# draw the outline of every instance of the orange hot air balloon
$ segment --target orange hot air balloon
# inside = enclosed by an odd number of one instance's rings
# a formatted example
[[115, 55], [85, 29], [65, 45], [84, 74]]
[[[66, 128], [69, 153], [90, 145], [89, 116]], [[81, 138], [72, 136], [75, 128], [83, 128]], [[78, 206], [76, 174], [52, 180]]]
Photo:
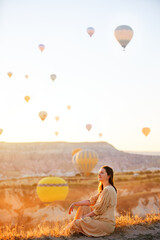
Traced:
[[101, 133], [99, 133], [99, 137], [102, 137], [103, 134]]
[[28, 77], [27, 73], [25, 76], [26, 80]]
[[27, 103], [30, 99], [30, 97], [29, 96], [25, 96], [24, 98]]
[[151, 130], [149, 129], [151, 128], [146, 127], [142, 129], [142, 133], [146, 136], [148, 136]]
[[72, 150], [72, 156], [76, 154], [77, 153], [83, 149], [77, 148], [79, 149], [76, 149]]
[[47, 116], [47, 112], [43, 111], [42, 111], [40, 112], [39, 113], [39, 117], [40, 117], [43, 122]]
[[91, 124], [87, 124], [86, 127], [88, 131], [90, 131], [92, 127], [92, 125]]
[[11, 77], [12, 77], [12, 72], [8, 72], [8, 76]]
[[57, 131], [55, 131], [55, 135], [58, 136], [59, 132]]
[[55, 120], [58, 121], [59, 121], [59, 116], [55, 116]]
[[0, 129], [0, 136], [3, 132], [3, 129]]
[[45, 45], [43, 44], [39, 44], [39, 46], [38, 46], [41, 52], [43, 52], [45, 48]]
[[70, 110], [71, 108], [70, 104], [69, 106], [68, 104], [67, 109]]

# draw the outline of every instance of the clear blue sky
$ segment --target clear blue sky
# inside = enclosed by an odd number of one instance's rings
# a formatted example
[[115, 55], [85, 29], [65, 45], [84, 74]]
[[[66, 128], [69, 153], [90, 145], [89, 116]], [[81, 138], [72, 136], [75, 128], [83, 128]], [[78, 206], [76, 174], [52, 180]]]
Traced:
[[[0, 126], [3, 130], [0, 141], [16, 142], [37, 141], [107, 141], [120, 150], [155, 151], [160, 151], [160, 143], [159, 139], [160, 133], [160, 70], [160, 1], [156, 0], [49, 0], [0, 0], [0, 87], [1, 91], [0, 98]], [[134, 36], [124, 52], [114, 36], [114, 28], [123, 24], [131, 26], [134, 31]], [[43, 123], [37, 114], [43, 110], [47, 111], [48, 115]], [[150, 136], [146, 137], [142, 134], [141, 129], [146, 126], [151, 128]], [[89, 26], [95, 27], [95, 34], [90, 38], [86, 31]], [[45, 44], [46, 48], [42, 54], [38, 48], [39, 43]], [[88, 123], [92, 124], [92, 129], [89, 133], [84, 126]], [[32, 98], [27, 104], [24, 100], [24, 95], [28, 95]], [[58, 75], [53, 83], [50, 78], [51, 73]], [[56, 123], [54, 116], [60, 115], [60, 121]], [[14, 73], [10, 79], [6, 73], [10, 71]], [[66, 107], [69, 104], [73, 107], [69, 112]], [[98, 133], [103, 132], [103, 137], [99, 138]], [[55, 136], [54, 131], [59, 131], [59, 135]], [[28, 79], [24, 78], [25, 74], [29, 75]]]

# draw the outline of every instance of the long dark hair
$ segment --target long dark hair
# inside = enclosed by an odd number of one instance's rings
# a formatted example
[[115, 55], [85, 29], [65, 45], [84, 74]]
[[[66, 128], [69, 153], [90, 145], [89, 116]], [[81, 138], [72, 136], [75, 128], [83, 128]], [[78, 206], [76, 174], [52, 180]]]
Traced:
[[[117, 190], [115, 186], [114, 185], [113, 177], [114, 173], [113, 174], [113, 169], [108, 166], [102, 166], [102, 168], [104, 168], [106, 172], [110, 177], [109, 178], [109, 182], [114, 188], [117, 194]], [[103, 189], [103, 185], [100, 181], [98, 188], [99, 193], [101, 193]]]

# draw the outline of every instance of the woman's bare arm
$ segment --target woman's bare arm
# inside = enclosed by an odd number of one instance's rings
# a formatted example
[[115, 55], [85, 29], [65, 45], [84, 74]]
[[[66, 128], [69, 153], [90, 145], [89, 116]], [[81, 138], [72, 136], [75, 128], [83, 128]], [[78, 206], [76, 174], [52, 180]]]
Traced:
[[72, 203], [70, 207], [69, 208], [69, 213], [70, 215], [73, 210], [74, 206], [90, 206], [91, 205], [90, 200], [85, 200], [81, 201]]

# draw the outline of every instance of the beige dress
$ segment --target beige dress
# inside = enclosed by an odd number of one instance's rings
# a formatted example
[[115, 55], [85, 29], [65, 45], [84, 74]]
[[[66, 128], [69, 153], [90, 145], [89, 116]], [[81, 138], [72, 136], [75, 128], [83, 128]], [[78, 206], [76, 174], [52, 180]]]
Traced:
[[[73, 233], [80, 232], [86, 235], [87, 236], [92, 236], [96, 237], [108, 235], [114, 232], [115, 226], [115, 212], [117, 201], [117, 195], [115, 189], [110, 185], [105, 187], [101, 193], [91, 197], [90, 199], [91, 207], [85, 206], [80, 208], [75, 218], [70, 225], [70, 231], [71, 235]], [[81, 218], [80, 217], [90, 212], [93, 211], [96, 215], [97, 216]]]

